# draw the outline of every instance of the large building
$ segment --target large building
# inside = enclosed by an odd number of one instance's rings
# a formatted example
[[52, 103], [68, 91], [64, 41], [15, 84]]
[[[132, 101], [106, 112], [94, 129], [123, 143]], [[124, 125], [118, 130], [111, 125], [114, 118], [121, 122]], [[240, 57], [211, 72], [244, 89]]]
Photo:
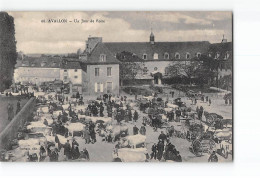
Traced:
[[[65, 83], [70, 83], [73, 90], [90, 95], [101, 95], [107, 93], [119, 94], [120, 78], [120, 63], [124, 63], [124, 61], [119, 62], [118, 54], [126, 53], [131, 54], [133, 58], [125, 59], [129, 62], [134, 58], [134, 62], [140, 64], [141, 68], [136, 75], [134, 80], [139, 81], [140, 84], [162, 84], [163, 80], [168, 78], [169, 73], [168, 68], [169, 65], [180, 64], [188, 65], [193, 61], [201, 61], [201, 56], [206, 56], [213, 61], [217, 63], [217, 74], [214, 78], [216, 87], [226, 86], [230, 87], [230, 81], [227, 82], [227, 76], [232, 76], [232, 62], [233, 58], [232, 51], [232, 42], [228, 42], [223, 38], [222, 42], [217, 44], [211, 44], [207, 41], [181, 42], [155, 42], [155, 36], [151, 32], [149, 42], [102, 42], [102, 37], [89, 37], [86, 43], [86, 48], [82, 54], [80, 54], [79, 59], [74, 59], [55, 57], [25, 58], [16, 64], [15, 75], [15, 81], [25, 82], [29, 82], [38, 84], [46, 81], [61, 80]], [[218, 85], [224, 83], [226, 85]]]
[[95, 41], [95, 45], [91, 43], [92, 47], [91, 45], [92, 50], [88, 51], [81, 57], [81, 61], [84, 72], [83, 82], [84, 86], [84, 92], [85, 92], [89, 95], [101, 95], [107, 93], [119, 94], [119, 62], [116, 58], [108, 49], [104, 43]]

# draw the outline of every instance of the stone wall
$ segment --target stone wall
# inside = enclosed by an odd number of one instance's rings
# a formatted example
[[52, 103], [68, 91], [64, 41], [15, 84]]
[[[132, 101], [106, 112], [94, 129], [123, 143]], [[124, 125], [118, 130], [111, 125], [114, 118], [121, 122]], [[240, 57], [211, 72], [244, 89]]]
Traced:
[[6, 127], [0, 134], [0, 149], [4, 149], [6, 145], [7, 145], [9, 140], [12, 140], [16, 138], [17, 136], [18, 129], [19, 127], [24, 125], [24, 124], [31, 115], [32, 115], [36, 102], [35, 98], [31, 98], [24, 106], [21, 110]]

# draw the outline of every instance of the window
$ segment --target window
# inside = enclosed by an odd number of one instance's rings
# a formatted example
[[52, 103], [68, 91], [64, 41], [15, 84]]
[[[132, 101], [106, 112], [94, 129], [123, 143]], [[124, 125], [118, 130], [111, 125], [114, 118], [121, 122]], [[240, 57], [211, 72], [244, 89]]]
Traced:
[[67, 76], [64, 76], [64, 80], [67, 80]]
[[79, 77], [78, 76], [74, 76], [75, 79]]
[[99, 76], [99, 68], [95, 68], [95, 76]]
[[165, 70], [165, 75], [168, 76], [169, 74], [169, 68], [166, 67]]
[[35, 63], [32, 63], [31, 66], [35, 66]]
[[52, 65], [52, 67], [55, 67], [57, 63], [55, 62], [53, 62]]
[[190, 59], [190, 53], [187, 52], [186, 55], [186, 59]]
[[107, 93], [112, 93], [113, 87], [113, 83], [111, 82], [107, 82]]
[[220, 69], [222, 72], [223, 68], [223, 65], [221, 63], [220, 65]]
[[169, 59], [169, 53], [165, 52], [167, 53], [164, 53], [164, 59]]
[[147, 60], [147, 54], [143, 54], [143, 59], [146, 60]]
[[112, 69], [112, 67], [107, 67], [107, 76], [113, 76], [111, 75]]
[[201, 53], [199, 52], [198, 51], [196, 55], [199, 59], [201, 57]]
[[227, 53], [226, 51], [224, 59], [225, 59], [225, 60], [229, 58], [230, 55], [228, 51]]
[[143, 74], [147, 74], [148, 73], [148, 69], [149, 68], [145, 67], [143, 69]]
[[215, 59], [218, 59], [220, 55], [220, 53], [218, 51], [215, 55]]
[[41, 65], [42, 67], [46, 65], [46, 62], [42, 62]]
[[154, 71], [157, 71], [159, 69], [156, 67], [154, 67]]
[[154, 59], [158, 59], [158, 53], [154, 53]]
[[212, 54], [210, 53], [208, 53], [208, 57], [212, 57]]
[[77, 69], [75, 69], [74, 72], [77, 72]]
[[95, 92], [103, 92], [103, 83], [98, 82], [98, 84], [96, 81], [95, 86]]
[[180, 59], [180, 55], [177, 51], [177, 53], [175, 53], [175, 59]]
[[67, 72], [67, 70], [64, 70], [64, 72]]
[[106, 55], [105, 54], [101, 54], [100, 56], [100, 60], [101, 62], [105, 62], [106, 60]]

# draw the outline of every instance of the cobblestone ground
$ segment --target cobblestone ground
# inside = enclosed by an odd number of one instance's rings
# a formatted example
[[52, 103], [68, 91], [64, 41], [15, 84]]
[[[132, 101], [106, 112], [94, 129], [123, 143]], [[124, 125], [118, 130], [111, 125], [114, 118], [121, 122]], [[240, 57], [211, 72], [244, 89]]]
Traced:
[[[85, 141], [80, 137], [75, 137], [79, 144], [79, 150], [82, 151], [84, 147], [87, 149], [90, 155], [90, 162], [111, 162], [113, 159], [112, 155], [114, 147], [117, 143], [109, 143], [102, 141], [102, 138], [97, 135], [97, 142], [93, 144], [85, 144]], [[200, 157], [196, 157], [189, 149], [191, 142], [185, 139], [173, 137], [169, 139], [176, 148], [180, 153], [184, 162], [207, 162], [210, 154], [205, 153]], [[206, 111], [211, 112], [217, 113], [221, 115], [225, 118], [232, 118], [232, 106], [225, 106], [224, 103], [223, 96], [218, 96], [215, 94], [206, 94], [212, 99], [212, 106], [207, 106], [209, 105], [198, 100], [198, 106], [203, 106]], [[150, 155], [151, 153], [151, 148], [153, 144], [158, 142], [158, 137], [161, 131], [165, 131], [165, 129], [158, 129], [156, 132], [151, 126], [146, 126], [146, 147]], [[147, 114], [142, 113], [136, 105], [133, 109], [138, 111], [139, 115], [139, 120], [135, 123], [132, 121], [128, 123], [122, 123], [127, 125], [129, 129], [129, 134], [132, 135], [133, 133], [133, 126], [136, 125], [139, 129], [142, 124], [142, 120], [143, 116], [147, 116]], [[174, 99], [181, 96], [183, 101], [194, 110], [196, 109], [196, 105], [191, 105], [191, 101], [186, 98], [182, 92], [175, 90], [175, 94]], [[218, 154], [219, 162], [229, 162], [233, 160], [231, 155], [226, 159]], [[170, 92], [170, 88], [163, 91], [165, 94], [159, 94], [159, 98], [160, 97], [166, 100], [166, 94]], [[123, 96], [127, 96], [127, 100], [134, 100], [134, 95], [129, 95], [122, 92], [120, 95]], [[60, 150], [59, 157], [59, 161], [65, 161], [65, 157], [63, 154], [63, 149]], [[87, 100], [95, 99], [92, 97], [84, 96], [85, 105], [87, 104]], [[24, 156], [17, 161], [21, 161], [25, 160]], [[106, 117], [107, 115], [106, 106], [104, 113]], [[176, 122], [171, 122], [170, 125], [176, 125]], [[154, 159], [150, 162], [157, 162], [159, 161]], [[173, 99], [168, 94], [170, 101]], [[116, 124], [116, 121], [113, 121], [113, 124]]]
[[[80, 149], [86, 147], [90, 154], [90, 161], [99, 162], [108, 162], [112, 161], [112, 155], [113, 149], [116, 143], [110, 143], [102, 142], [100, 137], [97, 134], [97, 142], [94, 144], [85, 144], [82, 139], [78, 139], [80, 142]], [[207, 162], [210, 154], [205, 153], [200, 157], [196, 157], [189, 149], [191, 142], [185, 139], [174, 137], [173, 136], [170, 140], [173, 145], [175, 145], [176, 149], [179, 150], [181, 156], [184, 162]], [[209, 104], [198, 101], [198, 106], [203, 106], [205, 110], [209, 112], [213, 112], [217, 113], [221, 115], [225, 118], [232, 118], [232, 106], [225, 106], [224, 103], [223, 96], [218, 96], [215, 94], [207, 94], [212, 100], [212, 106], [207, 106]], [[165, 132], [165, 129], [158, 129], [156, 132], [152, 127], [148, 126], [146, 128], [147, 132], [146, 133], [146, 146], [150, 155], [151, 153], [151, 148], [154, 142], [158, 143], [158, 137], [162, 130]], [[142, 117], [148, 115], [139, 111], [138, 107], [134, 107], [134, 110], [137, 110], [139, 114], [139, 119], [136, 123], [132, 122], [126, 123], [122, 122], [129, 127], [129, 134], [132, 135], [133, 133], [133, 126], [136, 125], [139, 129], [142, 124]], [[196, 105], [191, 105], [191, 101], [186, 98], [182, 92], [175, 90], [175, 95], [174, 99], [178, 97], [182, 97], [183, 101], [194, 110], [196, 109]], [[228, 162], [232, 161], [232, 156], [230, 156], [226, 159], [218, 154], [219, 162]], [[121, 92], [120, 96], [126, 96], [129, 101], [130, 99], [134, 100], [134, 95], [129, 95]], [[159, 94], [159, 97], [162, 97], [165, 101], [166, 97], [166, 94]], [[164, 92], [169, 94], [169, 90], [165, 90]], [[169, 125], [175, 125], [175, 122], [173, 122]], [[153, 159], [152, 162], [159, 162]], [[104, 114], [107, 115], [106, 111], [105, 109]], [[86, 100], [89, 97], [85, 97]]]

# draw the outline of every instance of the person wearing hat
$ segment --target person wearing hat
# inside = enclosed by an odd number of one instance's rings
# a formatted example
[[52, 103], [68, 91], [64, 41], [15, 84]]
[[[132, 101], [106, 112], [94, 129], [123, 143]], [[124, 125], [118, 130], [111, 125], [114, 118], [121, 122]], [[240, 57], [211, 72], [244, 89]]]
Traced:
[[87, 126], [86, 125], [84, 132], [84, 134], [85, 144], [89, 144], [90, 142], [90, 132]]
[[71, 157], [71, 146], [69, 142], [69, 140], [67, 140], [67, 141], [64, 145], [64, 155], [66, 156], [66, 160], [70, 159]]
[[12, 121], [11, 120], [11, 104], [9, 102], [7, 108], [8, 116], [8, 120]]
[[157, 145], [157, 151], [158, 149], [157, 158], [159, 161], [162, 159], [164, 148], [164, 144], [162, 140], [163, 139], [159, 139], [159, 141]]
[[17, 103], [16, 114], [21, 110], [21, 107], [20, 98]]
[[215, 151], [213, 151], [208, 160], [208, 162], [218, 162], [218, 158]]
[[74, 137], [73, 139], [71, 152], [72, 154], [72, 159], [75, 160], [73, 159], [78, 159], [80, 155], [79, 149], [78, 148], [79, 144], [78, 143], [75, 139]]
[[136, 125], [133, 127], [133, 135], [137, 135], [139, 131], [139, 130]]
[[153, 159], [153, 157], [156, 161], [157, 157], [157, 146], [155, 142], [152, 147], [151, 159]]
[[161, 131], [161, 133], [158, 138], [160, 141], [160, 138], [163, 142], [163, 144], [166, 139], [167, 141], [167, 136], [165, 135], [163, 131]]
[[80, 152], [80, 157], [78, 158], [83, 159], [90, 160], [89, 153], [85, 147], [83, 150], [83, 151]]
[[174, 161], [178, 162], [182, 162], [182, 158], [180, 154], [179, 155], [179, 151], [177, 151], [176, 156], [176, 160]]

